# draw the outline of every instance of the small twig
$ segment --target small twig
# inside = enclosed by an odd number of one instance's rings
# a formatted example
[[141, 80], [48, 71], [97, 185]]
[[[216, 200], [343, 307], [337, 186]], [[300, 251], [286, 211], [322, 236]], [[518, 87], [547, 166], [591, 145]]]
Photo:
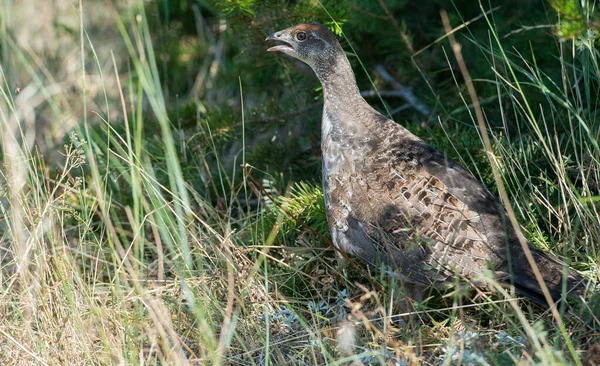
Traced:
[[191, 349], [181, 337], [179, 334], [175, 333], [174, 332], [174, 336], [177, 340], [190, 354], [193, 358], [194, 359], [199, 359], [199, 358], [195, 352]]
[[410, 52], [412, 54], [416, 53], [415, 52], [414, 48], [408, 37], [406, 33], [399, 24], [395, 17], [393, 16], [386, 5], [384, 0], [379, 0], [379, 2], [381, 6], [386, 14], [387, 18], [392, 24], [394, 27], [399, 33], [403, 41]]
[[497, 6], [484, 13], [479, 15], [468, 21], [467, 21], [441, 36], [434, 41], [428, 45], [422, 48], [411, 56], [414, 59], [420, 54], [431, 47], [432, 45], [436, 44], [447, 37], [461, 29], [466, 27], [493, 12], [501, 8], [501, 6]]
[[367, 90], [369, 91], [364, 91], [360, 92], [360, 95], [365, 98], [372, 97], [376, 97], [380, 96], [385, 97], [393, 97], [404, 98], [405, 96], [404, 92], [400, 90], [379, 91], [373, 90]]
[[385, 68], [383, 65], [380, 64], [375, 66], [375, 70], [379, 75], [384, 80], [392, 85], [402, 97], [405, 100], [414, 108], [420, 113], [425, 116], [430, 114], [429, 108], [424, 104], [413, 94], [411, 89], [403, 85], [393, 78]]
[[555, 25], [538, 25], [536, 26], [523, 26], [506, 34], [503, 38], [507, 38], [512, 35], [526, 31], [538, 29], [544, 29], [551, 28]]
[[410, 108], [411, 106], [411, 105], [407, 103], [390, 111], [390, 115], [393, 116], [406, 109]]

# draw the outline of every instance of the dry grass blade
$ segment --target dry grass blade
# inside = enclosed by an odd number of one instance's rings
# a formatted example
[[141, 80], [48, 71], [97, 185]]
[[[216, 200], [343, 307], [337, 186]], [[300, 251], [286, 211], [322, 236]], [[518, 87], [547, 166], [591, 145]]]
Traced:
[[[481, 134], [488, 159], [492, 168], [495, 181], [502, 201], [505, 207], [512, 226], [519, 232], [520, 228], [506, 191], [487, 131], [484, 116], [471, 78], [467, 67], [461, 52], [461, 47], [454, 37], [446, 10], [442, 10], [441, 15], [442, 21], [446, 30], [454, 54], [466, 84], [469, 95], [474, 108], [479, 129]], [[519, 241], [539, 285], [549, 306], [550, 310], [558, 325], [576, 363], [580, 366], [580, 361], [578, 357], [567, 333], [562, 319], [539, 270], [534, 260], [525, 238], [521, 235], [518, 235]]]

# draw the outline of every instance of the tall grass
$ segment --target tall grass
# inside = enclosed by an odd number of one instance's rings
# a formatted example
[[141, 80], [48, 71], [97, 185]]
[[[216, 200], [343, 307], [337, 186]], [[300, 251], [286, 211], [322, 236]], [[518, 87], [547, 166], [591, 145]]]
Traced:
[[[197, 134], [189, 138], [180, 131], [163, 94], [152, 36], [143, 4], [128, 7], [122, 15], [111, 9], [128, 54], [125, 67], [113, 54], [107, 74], [81, 16], [79, 26], [80, 62], [83, 114], [56, 159], [45, 158], [32, 139], [27, 111], [33, 99], [13, 91], [7, 67], [0, 67], [2, 78], [0, 113], [3, 167], [0, 171], [0, 314], [0, 359], [3, 364], [297, 364], [498, 364], [523, 363], [580, 364], [581, 353], [595, 340], [587, 335], [598, 331], [600, 323], [586, 308], [594, 305], [582, 298], [583, 315], [560, 309], [566, 327], [559, 333], [551, 316], [498, 285], [490, 288], [494, 295], [460, 286], [444, 294], [432, 293], [408, 309], [396, 307], [403, 290], [393, 277], [357, 266], [340, 267], [328, 244], [322, 196], [317, 184], [302, 182], [280, 193], [273, 177], [254, 179], [256, 170], [245, 154], [245, 142], [229, 167], [218, 158], [221, 151], [206, 116], [197, 117]], [[496, 87], [499, 115], [486, 116], [497, 164], [516, 213], [530, 241], [564, 258], [596, 284], [599, 271], [600, 211], [600, 121], [597, 114], [600, 57], [591, 37], [552, 45], [559, 56], [551, 67], [560, 69], [561, 84], [536, 65], [535, 50], [526, 56], [504, 48], [492, 18], [487, 17], [490, 33], [489, 43], [468, 36], [460, 41], [475, 44], [496, 76], [492, 79], [475, 79], [475, 87], [488, 83]], [[61, 90], [39, 71], [30, 53], [17, 47], [9, 31], [3, 29], [3, 50], [25, 65], [41, 96], [58, 114], [73, 115], [69, 103], [57, 103], [52, 90]], [[117, 105], [104, 92], [104, 103], [90, 103], [85, 91], [91, 72], [99, 73], [102, 86], [113, 78], [117, 86]], [[452, 112], [441, 111], [440, 121], [453, 121]], [[480, 155], [460, 156], [467, 166]], [[110, 110], [115, 104], [123, 114], [116, 120]], [[433, 144], [444, 145], [445, 136], [434, 137]], [[80, 16], [87, 9], [81, 0], [76, 11]], [[568, 353], [566, 336], [578, 351]], [[466, 133], [477, 137], [474, 123]], [[150, 120], [158, 129], [145, 129]], [[240, 100], [245, 82], [240, 79]], [[314, 230], [298, 225], [299, 220]]]

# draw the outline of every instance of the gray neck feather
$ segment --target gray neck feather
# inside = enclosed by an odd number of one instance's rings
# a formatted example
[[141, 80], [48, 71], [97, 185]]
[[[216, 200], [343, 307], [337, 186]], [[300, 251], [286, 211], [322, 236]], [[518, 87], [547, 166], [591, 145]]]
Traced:
[[360, 92], [356, 82], [355, 76], [348, 59], [340, 48], [339, 52], [334, 53], [331, 58], [317, 63], [313, 68], [319, 79], [323, 87], [325, 103], [333, 103], [337, 105], [351, 103], [356, 107], [365, 103], [364, 99], [360, 96]]
[[342, 141], [354, 137], [372, 133], [371, 124], [379, 119], [374, 118], [377, 113], [362, 97], [356, 82], [355, 76], [348, 59], [340, 46], [339, 51], [332, 54], [330, 58], [323, 58], [312, 66], [323, 86], [324, 98], [324, 117], [322, 127], [322, 141], [332, 138]]

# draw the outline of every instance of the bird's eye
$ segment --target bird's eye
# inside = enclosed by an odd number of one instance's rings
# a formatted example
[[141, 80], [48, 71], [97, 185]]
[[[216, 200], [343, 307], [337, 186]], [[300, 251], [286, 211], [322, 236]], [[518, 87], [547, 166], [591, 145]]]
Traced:
[[305, 32], [299, 31], [301, 32], [297, 32], [295, 38], [299, 41], [303, 41], [307, 39], [307, 34]]

